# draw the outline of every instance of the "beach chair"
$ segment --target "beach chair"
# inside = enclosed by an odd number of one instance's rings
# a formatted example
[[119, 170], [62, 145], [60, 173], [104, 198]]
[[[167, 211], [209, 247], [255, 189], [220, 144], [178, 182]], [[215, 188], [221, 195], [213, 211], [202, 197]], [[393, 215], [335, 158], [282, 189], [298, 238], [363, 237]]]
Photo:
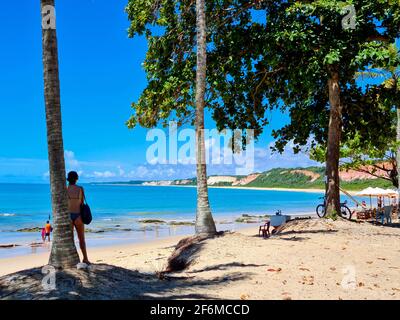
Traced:
[[375, 219], [377, 223], [379, 219], [381, 223], [383, 226], [384, 222], [385, 214], [384, 215], [384, 210], [383, 210], [379, 208], [376, 211], [375, 215]]
[[367, 220], [374, 216], [374, 212], [372, 210], [368, 209], [363, 209], [359, 211], [355, 211], [357, 218], [357, 219], [362, 220]]
[[393, 206], [389, 205], [391, 206], [385, 206], [384, 209], [384, 218], [385, 218], [387, 223], [392, 223], [392, 216]]
[[363, 210], [357, 211], [359, 210], [354, 210], [352, 214], [353, 216], [356, 215], [357, 219], [360, 220], [365, 220], [369, 218], [369, 214], [368, 210]]
[[263, 238], [268, 238], [270, 235], [270, 221], [266, 221], [265, 224], [259, 227], [259, 236], [263, 235]]
[[397, 219], [398, 217], [398, 206], [396, 205], [391, 206], [393, 207], [392, 212], [392, 218]]

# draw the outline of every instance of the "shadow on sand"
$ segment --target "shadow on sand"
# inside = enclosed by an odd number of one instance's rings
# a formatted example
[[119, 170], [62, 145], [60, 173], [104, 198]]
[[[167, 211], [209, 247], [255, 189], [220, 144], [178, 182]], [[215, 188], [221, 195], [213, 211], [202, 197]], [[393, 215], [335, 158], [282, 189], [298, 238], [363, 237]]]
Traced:
[[198, 273], [210, 271], [221, 270], [228, 270], [229, 268], [240, 267], [259, 267], [268, 266], [264, 264], [257, 265], [259, 264], [247, 264], [235, 262], [231, 262], [233, 263], [220, 264], [207, 267], [202, 269], [190, 271], [187, 273]]
[[46, 290], [42, 283], [45, 277], [41, 268], [37, 268], [26, 270], [0, 278], [0, 300], [41, 300], [45, 299], [56, 300], [106, 300], [155, 299], [212, 299], [216, 297], [197, 293], [199, 288], [206, 287], [212, 292], [212, 286], [246, 279], [246, 275], [239, 272], [226, 275], [208, 280], [194, 279], [190, 277], [172, 277], [165, 275], [161, 278], [151, 274], [145, 274], [115, 266], [104, 264], [94, 264], [87, 270], [70, 269], [56, 272], [55, 277], [56, 290]]

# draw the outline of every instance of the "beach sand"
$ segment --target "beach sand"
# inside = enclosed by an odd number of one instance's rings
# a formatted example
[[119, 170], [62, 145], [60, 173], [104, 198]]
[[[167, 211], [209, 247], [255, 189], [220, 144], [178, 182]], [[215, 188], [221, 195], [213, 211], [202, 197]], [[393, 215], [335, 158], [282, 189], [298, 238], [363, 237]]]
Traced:
[[[332, 221], [320, 219], [292, 221], [282, 233], [265, 240], [257, 236], [258, 228], [257, 223], [245, 229], [202, 242], [199, 251], [195, 252], [193, 262], [188, 269], [170, 275], [188, 278], [182, 281], [195, 281], [192, 286], [176, 286], [174, 280], [163, 284], [168, 287], [161, 297], [194, 295], [212, 299], [400, 299], [400, 251], [398, 244], [400, 237], [400, 228], [375, 226], [368, 223], [359, 223], [343, 221]], [[88, 250], [93, 264], [110, 264], [147, 274], [154, 274], [163, 270], [177, 242], [184, 237], [172, 237], [147, 243]], [[0, 276], [24, 269], [47, 264], [47, 253], [13, 258], [0, 259]], [[158, 297], [155, 293], [150, 297]]]
[[[263, 187], [258, 187], [236, 186], [217, 186], [209, 185], [208, 188], [223, 189], [230, 189], [251, 190], [255, 190], [278, 191], [296, 192], [317, 193], [325, 193], [325, 189], [307, 188], [281, 188], [273, 187], [275, 188]], [[188, 188], [196, 188], [196, 186], [194, 185], [156, 185], [159, 187], [167, 187]], [[120, 184], [116, 184], [114, 185], [125, 186], [136, 186], [138, 185]], [[150, 187], [153, 185], [139, 185], [141, 186], [146, 187]], [[357, 192], [348, 192], [351, 194], [355, 194]]]
[[[291, 192], [314, 193], [318, 193], [316, 194], [322, 193], [324, 194], [326, 190], [325, 189], [311, 188], [290, 188], [268, 187], [259, 187], [237, 186], [217, 186], [209, 185], [208, 188], [221, 189], [236, 189], [245, 190], [276, 191]], [[162, 187], [167, 187], [188, 188], [196, 188], [196, 185], [156, 185]], [[358, 191], [346, 191], [346, 193], [355, 196]], [[127, 184], [115, 184], [122, 186], [130, 186]], [[343, 195], [346, 194], [342, 191], [339, 192]], [[144, 187], [148, 187], [150, 186], [144, 185], [140, 185]]]

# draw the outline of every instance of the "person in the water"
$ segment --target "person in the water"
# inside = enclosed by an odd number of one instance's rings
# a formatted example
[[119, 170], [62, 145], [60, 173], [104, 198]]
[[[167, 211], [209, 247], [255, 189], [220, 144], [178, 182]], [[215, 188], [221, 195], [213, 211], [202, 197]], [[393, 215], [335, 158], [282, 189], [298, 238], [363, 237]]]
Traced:
[[52, 227], [49, 221], [47, 221], [45, 226], [42, 230], [42, 238], [44, 242], [45, 242], [47, 238], [49, 242], [51, 241], [50, 236], [50, 235], [52, 231]]

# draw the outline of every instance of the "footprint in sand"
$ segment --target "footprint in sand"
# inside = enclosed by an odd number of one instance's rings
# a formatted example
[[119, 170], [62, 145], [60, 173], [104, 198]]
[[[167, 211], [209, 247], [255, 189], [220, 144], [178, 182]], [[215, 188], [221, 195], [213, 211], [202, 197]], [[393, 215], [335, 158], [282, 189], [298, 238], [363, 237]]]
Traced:
[[314, 276], [303, 276], [302, 281], [298, 281], [301, 283], [307, 285], [314, 285]]

